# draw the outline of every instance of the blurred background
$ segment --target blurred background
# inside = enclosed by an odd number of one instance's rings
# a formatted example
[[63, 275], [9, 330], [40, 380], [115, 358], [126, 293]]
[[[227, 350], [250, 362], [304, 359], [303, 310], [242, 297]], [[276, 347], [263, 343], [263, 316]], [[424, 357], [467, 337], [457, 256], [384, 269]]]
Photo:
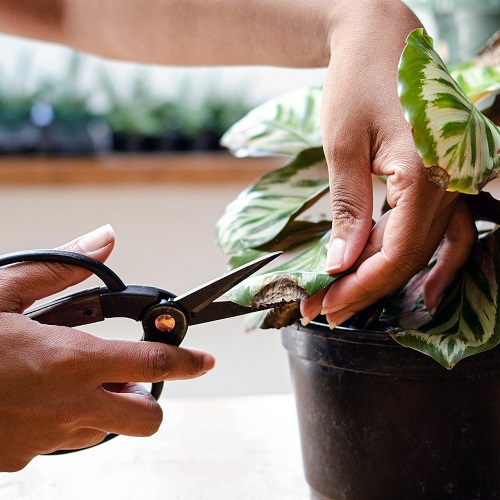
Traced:
[[[276, 165], [275, 160], [232, 160], [218, 145], [221, 134], [256, 104], [291, 89], [322, 82], [324, 70], [297, 70], [262, 67], [182, 68], [148, 66], [106, 61], [57, 46], [0, 35], [0, 211], [1, 253], [31, 248], [54, 247], [103, 224], [111, 223], [117, 232], [117, 244], [108, 264], [128, 283], [155, 285], [179, 294], [224, 272], [226, 259], [215, 244], [214, 226], [229, 201], [260, 173]], [[206, 326], [192, 327], [184, 344], [210, 350], [218, 359], [218, 368], [198, 381], [167, 383], [166, 395], [178, 397], [287, 393], [291, 390], [286, 356], [277, 331], [245, 332], [242, 319], [238, 318]], [[451, 63], [471, 57], [500, 25], [500, 0], [413, 0], [410, 4], [422, 20], [444, 58]], [[102, 336], [139, 339], [140, 326], [124, 320], [111, 320], [86, 330]]]
[[[322, 82], [324, 70], [298, 70], [256, 67], [190, 68], [159, 67], [107, 61], [75, 52], [59, 46], [0, 35], [0, 154], [64, 153], [81, 154], [120, 152], [218, 151], [220, 135], [232, 124], [257, 104], [271, 97], [300, 86]], [[409, 0], [409, 4], [421, 19], [428, 32], [435, 38], [435, 44], [446, 63], [452, 64], [472, 57], [500, 25], [500, 0]]]

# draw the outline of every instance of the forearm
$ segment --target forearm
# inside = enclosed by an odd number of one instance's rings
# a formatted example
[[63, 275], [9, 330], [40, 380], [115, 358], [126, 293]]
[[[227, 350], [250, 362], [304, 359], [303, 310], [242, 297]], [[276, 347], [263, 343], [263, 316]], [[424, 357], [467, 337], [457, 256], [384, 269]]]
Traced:
[[[382, 4], [400, 4], [399, 0], [302, 0], [49, 0], [34, 2], [27, 0], [0, 0], [0, 30], [9, 33], [56, 42], [105, 57], [168, 65], [216, 65], [251, 64], [299, 67], [320, 67], [329, 64], [331, 40], [345, 35], [341, 30], [336, 34], [337, 26], [346, 24], [345, 19], [359, 17], [364, 7]], [[363, 30], [363, 26], [353, 26], [353, 30]]]
[[[328, 22], [324, 20], [329, 0], [128, 0], [124, 1], [116, 0], [68, 0], [67, 21], [69, 30], [81, 38], [74, 41], [93, 52], [110, 50], [109, 56], [163, 64], [188, 65], [267, 64], [315, 66], [326, 63], [324, 56], [326, 46]], [[83, 20], [84, 13], [91, 8], [99, 25]], [[94, 40], [96, 34], [101, 41], [98, 45]]]

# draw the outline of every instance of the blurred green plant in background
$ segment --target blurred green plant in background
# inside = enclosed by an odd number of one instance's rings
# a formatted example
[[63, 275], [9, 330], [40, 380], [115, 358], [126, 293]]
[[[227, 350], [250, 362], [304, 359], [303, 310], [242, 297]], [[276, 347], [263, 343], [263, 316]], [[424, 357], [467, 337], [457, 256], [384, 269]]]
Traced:
[[[113, 75], [105, 65], [95, 72], [95, 84], [89, 88], [81, 83], [88, 77], [84, 55], [71, 51], [61, 76], [42, 77], [35, 83], [31, 73], [32, 62], [28, 54], [19, 59], [14, 74], [9, 76], [0, 73], [0, 153], [9, 154], [44, 153], [68, 153], [85, 154], [114, 152], [213, 150], [220, 149], [219, 140], [227, 128], [246, 114], [253, 105], [244, 98], [242, 92], [232, 96], [224, 95], [213, 82], [203, 82], [204, 90], [201, 97], [199, 89], [194, 89], [194, 84], [186, 81], [179, 82], [174, 97], [159, 96], [153, 89], [154, 85], [148, 68], [139, 66], [125, 82]], [[98, 94], [102, 103], [96, 108], [93, 102]]]

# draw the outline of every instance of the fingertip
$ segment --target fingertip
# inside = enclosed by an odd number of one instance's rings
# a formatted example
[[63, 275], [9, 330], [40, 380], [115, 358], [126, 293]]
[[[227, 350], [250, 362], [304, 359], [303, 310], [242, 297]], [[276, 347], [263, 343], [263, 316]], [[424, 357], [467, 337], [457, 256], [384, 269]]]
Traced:
[[[326, 152], [329, 166], [332, 227], [325, 269], [330, 274], [337, 274], [346, 270], [354, 264], [365, 246], [369, 236], [372, 225], [373, 199], [373, 186], [371, 170], [370, 152], [368, 146], [369, 140], [361, 144], [357, 141], [350, 142], [335, 146]], [[356, 182], [351, 182], [354, 177]]]
[[110, 224], [106, 224], [90, 232], [83, 235], [58, 248], [60, 249], [83, 254], [102, 262], [104, 262], [110, 255], [114, 247], [116, 235], [114, 229]]
[[190, 354], [193, 367], [196, 366], [195, 376], [203, 375], [214, 368], [216, 363], [216, 359], [212, 354], [202, 350], [190, 347], [182, 349]]
[[356, 263], [359, 258], [366, 250], [372, 234], [373, 222], [371, 217], [367, 223], [360, 221], [357, 226], [351, 228], [346, 232], [344, 228], [340, 228], [338, 224], [334, 222], [332, 226], [332, 235], [329, 243], [325, 265], [325, 271], [331, 275], [338, 275], [352, 268]]
[[444, 297], [444, 295], [447, 284], [444, 279], [440, 282], [436, 281], [432, 275], [429, 275], [423, 285], [423, 292], [424, 304], [426, 308], [433, 317]]
[[302, 325], [302, 326], [306, 327], [311, 321], [311, 319], [307, 316], [303, 316], [300, 321]]
[[106, 224], [76, 239], [72, 244], [76, 245], [83, 253], [90, 254], [98, 251], [104, 248], [114, 244], [115, 238], [116, 236], [114, 230], [110, 224]]
[[428, 308], [431, 315], [432, 316], [434, 316], [442, 301], [444, 297], [444, 293], [443, 293], [438, 296], [438, 297], [434, 302], [433, 304], [428, 307], [430, 308]]
[[309, 307], [309, 303], [311, 300], [312, 299], [308, 298], [300, 301], [299, 308], [300, 312], [302, 317], [307, 317], [309, 316], [309, 312], [312, 308], [313, 307]]
[[309, 322], [319, 315], [322, 308], [323, 299], [327, 291], [327, 287], [308, 298], [301, 300], [300, 305], [300, 312], [302, 316], [305, 321]]
[[204, 352], [202, 358], [203, 362], [202, 367], [203, 374], [211, 370], [215, 367], [216, 361], [215, 357], [209, 353]]
[[326, 266], [326, 271], [330, 274], [335, 274], [339, 272], [343, 267], [345, 262], [346, 244], [345, 240], [341, 238], [335, 237], [330, 242], [327, 255]]

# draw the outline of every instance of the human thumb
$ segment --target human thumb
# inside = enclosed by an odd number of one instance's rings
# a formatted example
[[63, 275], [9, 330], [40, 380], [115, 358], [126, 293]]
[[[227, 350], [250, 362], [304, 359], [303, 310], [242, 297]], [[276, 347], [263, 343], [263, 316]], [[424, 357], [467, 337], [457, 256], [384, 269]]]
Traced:
[[[7, 312], [22, 312], [35, 301], [59, 292], [86, 279], [91, 273], [79, 267], [56, 262], [24, 262], [0, 269], [0, 311]], [[106, 225], [77, 238], [68, 243], [57, 248], [59, 250], [69, 251], [84, 254], [103, 263], [109, 255], [114, 247], [115, 235], [111, 225]]]
[[368, 240], [372, 224], [373, 190], [369, 162], [366, 166], [360, 161], [357, 166], [354, 153], [350, 158], [350, 169], [340, 157], [334, 157], [329, 161], [330, 175], [330, 189], [332, 213], [332, 231], [327, 256], [326, 271], [331, 274], [337, 274], [346, 270], [353, 265], [360, 255]]
[[372, 172], [371, 129], [368, 125], [372, 120], [371, 103], [363, 103], [357, 94], [353, 97], [351, 80], [340, 65], [346, 54], [338, 47], [332, 59], [325, 81], [322, 96], [322, 126], [323, 146], [328, 166], [332, 215], [332, 230], [326, 262], [326, 271], [331, 274], [337, 274], [345, 271], [355, 263], [367, 243], [372, 225], [373, 190], [371, 172]]

